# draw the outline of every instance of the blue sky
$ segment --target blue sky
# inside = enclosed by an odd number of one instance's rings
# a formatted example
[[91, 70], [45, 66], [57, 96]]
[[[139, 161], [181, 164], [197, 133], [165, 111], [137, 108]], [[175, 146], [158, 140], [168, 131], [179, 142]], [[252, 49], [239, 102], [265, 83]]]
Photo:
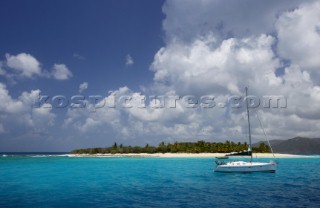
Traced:
[[[35, 89], [41, 89], [42, 94], [53, 96], [62, 94], [68, 96], [78, 94], [79, 85], [84, 82], [90, 83], [90, 87], [83, 93], [105, 95], [110, 90], [115, 90], [125, 85], [133, 89], [139, 89], [139, 85], [150, 85], [153, 76], [149, 68], [154, 55], [163, 44], [162, 20], [164, 16], [161, 10], [163, 1], [149, 1], [145, 0], [131, 1], [56, 1], [46, 1], [33, 0], [29, 1], [1, 1], [0, 16], [2, 30], [0, 44], [0, 54], [4, 60], [6, 53], [14, 55], [21, 53], [32, 54], [41, 64], [44, 69], [49, 70], [54, 63], [63, 63], [72, 71], [73, 77], [67, 80], [44, 79], [38, 78], [27, 79], [22, 77], [16, 77], [14, 83], [4, 77], [0, 77], [1, 82], [5, 84], [13, 97], [17, 97], [24, 91], [29, 91]], [[135, 63], [126, 67], [126, 57], [130, 53]], [[63, 121], [64, 108], [54, 112], [62, 115], [56, 119]]]
[[[81, 109], [64, 108], [56, 109], [49, 104], [35, 110], [32, 106], [38, 95], [63, 95], [69, 98], [74, 95], [101, 95], [106, 101], [111, 99], [113, 95], [131, 96], [134, 104], [145, 95], [185, 96], [192, 95], [198, 98], [204, 95], [214, 95], [217, 102], [225, 102], [231, 95], [243, 95], [244, 86], [249, 86], [250, 92], [256, 96], [273, 95], [286, 97], [289, 106], [285, 109], [252, 109], [261, 114], [268, 132], [278, 139], [285, 139], [297, 136], [318, 137], [319, 133], [320, 110], [316, 103], [320, 100], [319, 60], [320, 28], [319, 3], [315, 1], [251, 1], [207, 1], [175, 0], [171, 1], [119, 0], [42, 1], [38, 0], [22, 1], [0, 1], [0, 97], [2, 101], [0, 105], [0, 151], [67, 151], [82, 147], [107, 146], [115, 142], [134, 145], [158, 144], [162, 141], [170, 142], [179, 141], [195, 141], [201, 139], [209, 141], [222, 141], [229, 139], [236, 141], [245, 141], [247, 132], [244, 117], [243, 110], [231, 110], [227, 108], [206, 109], [202, 108], [187, 108], [179, 101], [176, 108], [156, 108], [147, 100], [145, 109], [137, 108], [103, 108], [93, 112], [89, 108]], [[256, 140], [263, 140], [263, 135], [258, 125], [253, 124], [253, 135]]]

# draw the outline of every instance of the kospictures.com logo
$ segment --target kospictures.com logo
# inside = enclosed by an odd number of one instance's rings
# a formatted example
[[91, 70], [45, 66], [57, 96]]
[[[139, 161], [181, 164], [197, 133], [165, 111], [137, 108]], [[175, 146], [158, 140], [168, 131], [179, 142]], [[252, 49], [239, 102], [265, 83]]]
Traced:
[[252, 95], [248, 96], [231, 96], [223, 98], [209, 95], [205, 95], [199, 97], [191, 95], [180, 96], [154, 95], [147, 96], [143, 95], [123, 95], [119, 96], [115, 95], [109, 95], [107, 98], [100, 95], [91, 95], [87, 96], [81, 95], [76, 95], [68, 97], [63, 95], [57, 95], [53, 96], [45, 95], [39, 95], [37, 99], [34, 102], [34, 107], [37, 108], [85, 108], [89, 107], [94, 109], [107, 108], [177, 108], [178, 105], [185, 108], [223, 108], [227, 107], [234, 108], [240, 108], [247, 105], [250, 108], [256, 108], [260, 107], [265, 108], [287, 108], [287, 100], [285, 96], [277, 95], [267, 95], [260, 97]]

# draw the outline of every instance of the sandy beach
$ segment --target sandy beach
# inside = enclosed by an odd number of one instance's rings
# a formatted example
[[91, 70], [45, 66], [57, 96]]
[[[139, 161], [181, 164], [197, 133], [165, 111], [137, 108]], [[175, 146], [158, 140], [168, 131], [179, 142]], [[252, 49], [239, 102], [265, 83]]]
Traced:
[[[69, 154], [66, 156], [73, 157], [153, 157], [158, 158], [156, 157], [163, 158], [211, 158], [220, 157], [225, 155], [225, 153], [197, 153], [199, 154], [191, 153], [156, 153], [152, 154], [146, 153], [131, 153], [127, 154]], [[278, 153], [274, 153], [274, 155], [271, 153], [253, 153], [253, 157], [256, 158], [305, 158], [309, 158], [318, 157], [320, 156], [304, 155], [282, 154]], [[237, 157], [232, 157], [235, 158]]]

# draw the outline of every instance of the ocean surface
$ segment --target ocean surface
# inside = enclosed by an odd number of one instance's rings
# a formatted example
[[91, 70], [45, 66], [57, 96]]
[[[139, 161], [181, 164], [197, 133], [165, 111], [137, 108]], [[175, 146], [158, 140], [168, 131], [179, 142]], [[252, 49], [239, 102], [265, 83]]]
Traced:
[[[227, 207], [320, 207], [320, 157], [316, 158], [277, 159], [278, 168], [276, 173], [213, 173], [214, 159], [204, 158], [81, 158], [52, 155], [0, 155], [0, 207], [145, 207]], [[269, 161], [269, 159], [261, 159], [257, 161]]]

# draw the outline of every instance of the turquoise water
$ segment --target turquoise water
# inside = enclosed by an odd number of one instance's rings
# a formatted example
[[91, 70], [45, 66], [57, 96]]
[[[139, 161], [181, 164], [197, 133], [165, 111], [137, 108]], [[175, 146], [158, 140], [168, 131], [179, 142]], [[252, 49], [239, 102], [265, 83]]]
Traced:
[[14, 156], [0, 157], [0, 207], [169, 207], [233, 207], [237, 206], [244, 207], [320, 207], [320, 158], [299, 159], [278, 159], [278, 169], [276, 173], [253, 173], [249, 174], [221, 173], [213, 173], [214, 159], [202, 158], [74, 158], [54, 156], [46, 157]]

